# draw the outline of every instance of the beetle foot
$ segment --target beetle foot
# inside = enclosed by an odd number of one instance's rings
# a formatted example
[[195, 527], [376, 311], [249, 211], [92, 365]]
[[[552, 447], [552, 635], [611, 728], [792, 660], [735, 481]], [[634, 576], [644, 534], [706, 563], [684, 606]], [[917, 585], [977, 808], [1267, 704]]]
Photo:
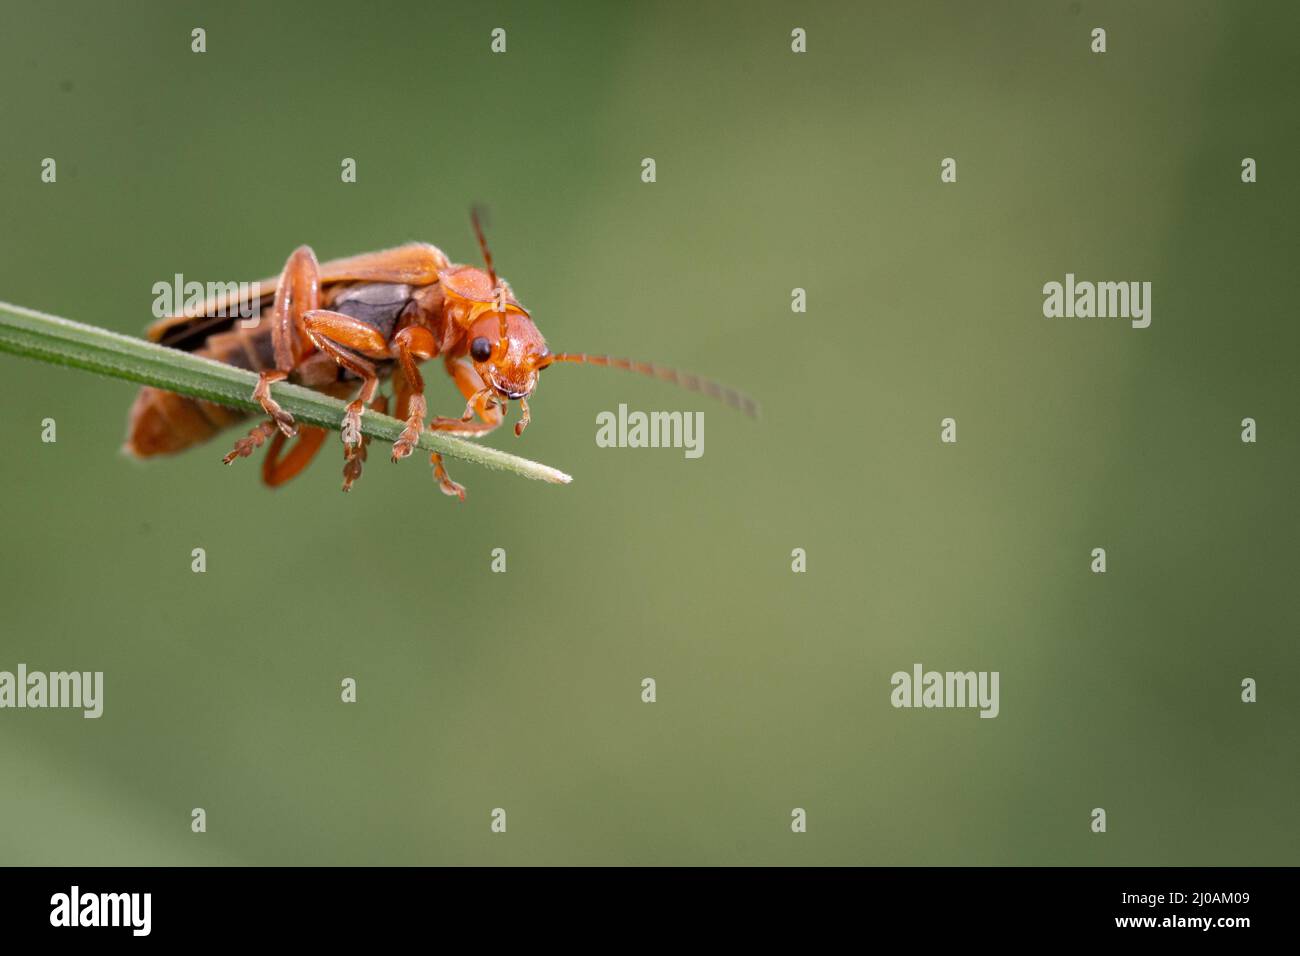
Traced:
[[275, 431], [277, 424], [273, 419], [257, 424], [247, 435], [236, 442], [233, 449], [223, 459], [223, 463], [230, 465], [236, 458], [247, 457], [256, 449]]
[[410, 455], [416, 446], [424, 426], [423, 420], [427, 410], [425, 399], [421, 396], [413, 396], [410, 401], [410, 413], [407, 419], [405, 428], [393, 446], [391, 459], [394, 463]]
[[341, 438], [350, 456], [360, 447], [362, 435], [361, 430], [361, 416], [364, 405], [360, 400], [353, 400], [347, 407], [341, 428]]
[[270, 383], [277, 381], [283, 381], [288, 377], [287, 373], [277, 371], [271, 372], [263, 371], [259, 376], [259, 380], [252, 397], [275, 422], [286, 437], [293, 437], [297, 431], [295, 421], [290, 413], [286, 411], [275, 401], [270, 392]]
[[365, 456], [364, 449], [360, 453], [350, 454], [346, 457], [343, 472], [344, 479], [341, 491], [349, 492], [355, 480], [360, 477]]
[[442, 457], [439, 453], [432, 453], [430, 459], [433, 466], [435, 479], [439, 482], [440, 489], [444, 494], [458, 497], [461, 502], [465, 500], [466, 491], [464, 487], [451, 479], [443, 464]]

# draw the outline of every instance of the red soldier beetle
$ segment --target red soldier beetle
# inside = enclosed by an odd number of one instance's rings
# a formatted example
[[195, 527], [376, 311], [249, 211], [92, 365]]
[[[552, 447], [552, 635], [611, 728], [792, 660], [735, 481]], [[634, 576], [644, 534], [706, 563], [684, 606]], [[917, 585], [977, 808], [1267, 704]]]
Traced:
[[[582, 353], [551, 353], [530, 314], [496, 270], [477, 208], [470, 215], [486, 268], [453, 264], [440, 249], [422, 242], [319, 264], [307, 245], [294, 250], [281, 274], [258, 285], [275, 291], [263, 294], [256, 304], [269, 306], [269, 320], [247, 327], [235, 318], [250, 302], [227, 296], [209, 299], [197, 317], [177, 316], [156, 321], [147, 332], [149, 339], [260, 373], [252, 397], [269, 417], [236, 442], [224, 461], [229, 464], [271, 440], [262, 469], [263, 481], [275, 487], [297, 475], [322, 447], [327, 430], [297, 423], [274, 399], [270, 385], [287, 379], [341, 398], [353, 393], [342, 423], [345, 492], [360, 475], [369, 439], [359, 431], [364, 410], [387, 411], [387, 399], [378, 394], [380, 380], [392, 377], [396, 416], [407, 424], [391, 451], [394, 463], [412, 454], [423, 428], [471, 438], [487, 434], [503, 423], [508, 401], [518, 401], [521, 413], [514, 432], [520, 436], [530, 421], [529, 401], [541, 371], [556, 363], [576, 363], [619, 368], [666, 380], [726, 402], [754, 417], [758, 411], [752, 399], [717, 383], [656, 365]], [[243, 412], [148, 387], [141, 390], [131, 410], [126, 451], [142, 457], [179, 451], [212, 437], [217, 431], [246, 417]], [[439, 356], [467, 403], [461, 417], [434, 417], [428, 421], [420, 363]], [[430, 458], [441, 491], [464, 500], [464, 488], [450, 478], [438, 453]], [[285, 454], [286, 441], [297, 438]]]

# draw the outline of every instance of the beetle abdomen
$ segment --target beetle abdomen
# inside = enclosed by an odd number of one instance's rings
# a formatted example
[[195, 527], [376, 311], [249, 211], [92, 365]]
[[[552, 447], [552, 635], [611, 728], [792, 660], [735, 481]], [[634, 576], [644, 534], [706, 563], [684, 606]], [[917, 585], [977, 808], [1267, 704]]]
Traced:
[[129, 414], [128, 435], [124, 449], [138, 458], [178, 452], [209, 439], [219, 431], [247, 417], [244, 412], [145, 386], [138, 394]]
[[[139, 393], [129, 415], [128, 435], [125, 448], [129, 453], [142, 457], [179, 452], [209, 439], [219, 431], [248, 417], [245, 412], [145, 386]], [[245, 329], [237, 325], [229, 330], [209, 336], [200, 347], [193, 349], [194, 354], [255, 372], [274, 367], [274, 351], [268, 323], [263, 323], [257, 328]]]

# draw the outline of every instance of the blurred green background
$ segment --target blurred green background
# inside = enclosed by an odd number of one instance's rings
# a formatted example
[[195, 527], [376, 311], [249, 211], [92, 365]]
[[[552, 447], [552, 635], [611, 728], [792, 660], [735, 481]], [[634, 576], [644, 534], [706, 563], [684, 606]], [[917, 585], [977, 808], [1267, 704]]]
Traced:
[[[449, 462], [470, 493], [464, 506], [439, 494], [421, 457], [392, 467], [381, 450], [346, 497], [336, 439], [301, 478], [274, 493], [260, 485], [256, 460], [220, 466], [234, 433], [176, 458], [137, 463], [118, 455], [134, 386], [1, 355], [2, 668], [104, 670], [106, 713], [0, 711], [0, 862], [11, 864], [1294, 864], [1300, 859], [1297, 545], [1296, 244], [1295, 3], [800, 4], [7, 3], [0, 38], [0, 298], [126, 332], [143, 331], [158, 280], [256, 280], [303, 242], [326, 259], [421, 238], [476, 263], [467, 207], [488, 202], [496, 261], [555, 348], [627, 354], [703, 372], [752, 392], [765, 407], [759, 423], [664, 384], [592, 368], [544, 374], [524, 439], [503, 431], [489, 442], [575, 474], [565, 489]], [[917, 662], [938, 670], [1000, 670], [1001, 716], [891, 708], [889, 676]], [[595, 414], [618, 407], [705, 410], [706, 455], [595, 447]], [[1153, 282], [1153, 323], [1043, 319], [1041, 286], [1065, 276]], [[431, 408], [447, 415], [462, 405], [436, 363], [428, 367]], [[1091, 548], [1108, 549], [1109, 573], [1088, 573]], [[944, 416], [958, 419], [959, 444], [939, 444]], [[1089, 832], [1091, 808], [1107, 808], [1109, 833]], [[1259, 183], [1239, 182], [1243, 156], [1259, 161]], [[957, 158], [958, 183], [940, 185], [939, 162]], [[791, 288], [808, 289], [808, 314], [791, 314]], [[491, 28], [508, 30], [508, 53], [489, 53]], [[1092, 27], [1108, 29], [1108, 53], [1089, 52]], [[208, 833], [190, 833], [190, 808], [207, 809]], [[1244, 416], [1259, 421], [1258, 444], [1238, 440]], [[492, 808], [508, 810], [508, 834], [489, 832]], [[793, 27], [808, 30], [808, 54], [789, 52]], [[808, 810], [808, 833], [790, 833], [791, 808]], [[356, 705], [338, 700], [344, 676], [359, 681]], [[1245, 676], [1259, 681], [1259, 703], [1239, 702]], [[793, 547], [808, 549], [808, 573], [790, 573]], [[340, 183], [342, 158], [358, 160], [358, 183]], [[190, 53], [190, 29], [207, 29], [207, 53]], [[508, 574], [489, 572], [495, 547], [508, 550]], [[45, 156], [58, 160], [57, 184], [39, 182]], [[645, 676], [658, 680], [658, 703], [639, 701]], [[40, 443], [44, 417], [57, 419], [58, 443]], [[207, 549], [207, 573], [190, 572], [193, 547]], [[657, 159], [658, 182], [640, 182], [645, 156]]]

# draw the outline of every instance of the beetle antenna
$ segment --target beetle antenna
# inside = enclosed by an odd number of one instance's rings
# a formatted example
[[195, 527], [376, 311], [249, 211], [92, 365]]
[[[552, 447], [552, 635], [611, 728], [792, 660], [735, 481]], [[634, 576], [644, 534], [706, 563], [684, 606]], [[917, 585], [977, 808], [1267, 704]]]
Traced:
[[673, 383], [687, 390], [705, 394], [743, 412], [748, 416], [756, 419], [760, 417], [760, 408], [756, 400], [742, 392], [712, 380], [664, 366], [603, 355], [591, 355], [584, 353], [556, 353], [547, 356], [537, 364], [539, 370], [560, 362], [618, 368]]
[[483, 206], [477, 205], [471, 206], [471, 220], [485, 263], [488, 273], [494, 288], [498, 285], [498, 278], [495, 270], [492, 256], [486, 240], [482, 220], [484, 216]]
[[508, 352], [508, 328], [505, 305], [505, 289], [495, 271], [492, 255], [487, 243], [482, 221], [485, 217], [485, 211], [481, 205], [476, 204], [471, 207], [471, 220], [496, 297], [496, 306], [499, 313], [499, 329], [498, 350], [503, 357]]

